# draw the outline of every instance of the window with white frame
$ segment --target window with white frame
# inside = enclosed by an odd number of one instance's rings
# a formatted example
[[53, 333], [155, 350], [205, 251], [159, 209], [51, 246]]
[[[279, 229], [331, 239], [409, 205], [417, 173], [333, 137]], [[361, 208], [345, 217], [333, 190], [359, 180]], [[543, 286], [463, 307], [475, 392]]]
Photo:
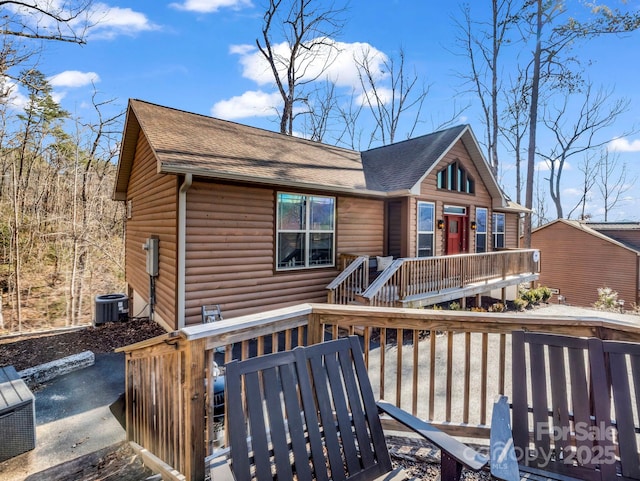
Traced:
[[505, 248], [505, 213], [494, 213], [492, 217], [492, 227], [493, 249]]
[[417, 207], [417, 213], [418, 217], [417, 222], [417, 232], [418, 236], [417, 243], [417, 257], [429, 257], [434, 255], [434, 227], [435, 207], [433, 203], [419, 201]]
[[476, 208], [476, 253], [482, 253], [487, 252], [487, 230], [488, 210], [485, 208]]
[[335, 198], [331, 197], [279, 192], [277, 196], [277, 215], [276, 266], [277, 270], [285, 270], [318, 267], [327, 267], [335, 265]]

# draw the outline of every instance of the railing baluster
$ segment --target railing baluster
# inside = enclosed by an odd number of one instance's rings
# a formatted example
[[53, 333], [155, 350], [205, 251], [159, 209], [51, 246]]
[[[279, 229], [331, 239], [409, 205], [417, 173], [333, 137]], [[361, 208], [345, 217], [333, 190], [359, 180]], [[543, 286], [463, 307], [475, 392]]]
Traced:
[[418, 391], [419, 369], [419, 349], [420, 331], [417, 329], [413, 329], [413, 368], [412, 387], [413, 385], [412, 394], [412, 413], [414, 416], [417, 415], [418, 405]]
[[470, 395], [470, 387], [471, 365], [471, 332], [465, 332], [465, 350], [464, 373], [464, 381], [463, 404], [463, 411], [462, 422], [466, 424], [469, 423]]
[[437, 332], [434, 330], [430, 330], [430, 351], [429, 374], [429, 410], [428, 419], [434, 419], [435, 399], [435, 383], [436, 361], [436, 337]]
[[397, 358], [396, 359], [396, 405], [401, 407], [402, 395], [402, 389], [403, 355], [403, 343], [404, 329], [396, 329]]
[[487, 420], [487, 385], [488, 363], [488, 335], [486, 332], [482, 334], [482, 354], [481, 377], [480, 402], [480, 423], [484, 425]]
[[446, 382], [445, 405], [445, 422], [451, 422], [452, 402], [452, 394], [453, 372], [453, 331], [447, 331], [447, 349], [446, 372]]

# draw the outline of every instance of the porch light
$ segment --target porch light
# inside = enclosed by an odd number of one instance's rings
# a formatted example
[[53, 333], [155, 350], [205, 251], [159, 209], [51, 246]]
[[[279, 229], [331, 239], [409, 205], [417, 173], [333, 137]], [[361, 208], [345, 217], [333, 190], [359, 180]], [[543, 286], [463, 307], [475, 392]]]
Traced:
[[477, 229], [477, 225], [475, 221], [471, 221], [470, 226], [471, 230], [475, 230]]
[[437, 228], [439, 229], [443, 229], [445, 224], [443, 219], [439, 219], [437, 222]]

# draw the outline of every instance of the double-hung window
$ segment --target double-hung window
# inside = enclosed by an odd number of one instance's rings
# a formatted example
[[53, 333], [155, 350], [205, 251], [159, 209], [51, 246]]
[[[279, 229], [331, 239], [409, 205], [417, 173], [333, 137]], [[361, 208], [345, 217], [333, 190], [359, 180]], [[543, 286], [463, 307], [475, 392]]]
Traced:
[[434, 215], [435, 207], [433, 203], [419, 201], [417, 205], [418, 213], [417, 226], [418, 242], [417, 257], [429, 257], [434, 255]]
[[276, 266], [277, 270], [284, 270], [319, 267], [335, 266], [335, 197], [330, 197], [279, 192], [277, 196], [277, 215]]
[[493, 249], [505, 248], [505, 213], [494, 213], [492, 217], [492, 225]]
[[488, 210], [485, 208], [476, 208], [476, 253], [482, 253], [487, 252], [487, 230]]

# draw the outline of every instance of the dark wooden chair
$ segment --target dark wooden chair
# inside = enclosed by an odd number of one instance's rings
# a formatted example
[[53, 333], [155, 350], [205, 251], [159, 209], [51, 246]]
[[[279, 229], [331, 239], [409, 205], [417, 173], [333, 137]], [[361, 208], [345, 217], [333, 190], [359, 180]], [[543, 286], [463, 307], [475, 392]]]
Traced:
[[[612, 450], [611, 441], [598, 435], [599, 431], [609, 420], [606, 400], [608, 389], [602, 363], [589, 355], [590, 339], [548, 334], [518, 332], [512, 335], [512, 365], [513, 387], [510, 425], [506, 398], [499, 399], [494, 406], [491, 442], [491, 460], [492, 474], [499, 479], [586, 480], [615, 480], [615, 468], [608, 456]], [[513, 451], [509, 450], [512, 441]]]
[[[473, 470], [480, 470], [488, 460], [468, 447], [429, 425], [384, 402], [376, 404], [357, 335], [311, 346], [230, 363], [226, 365], [227, 425], [231, 457], [231, 471], [236, 481], [264, 480], [340, 480], [407, 479], [402, 469], [393, 469], [379, 416], [379, 408], [412, 428], [442, 449], [442, 480], [458, 480], [463, 466]], [[218, 459], [216, 470], [222, 466]], [[214, 470], [213, 479], [219, 479]]]
[[608, 423], [600, 428], [597, 432], [600, 438], [617, 440], [610, 452], [605, 453], [608, 460], [616, 458], [615, 470], [611, 463], [607, 463], [609, 471], [603, 480], [614, 479], [624, 481], [640, 480], [640, 459], [639, 455], [640, 419], [640, 344], [618, 341], [602, 341], [598, 339], [590, 339], [590, 355], [593, 369], [598, 371], [598, 375], [606, 377], [608, 384], [608, 389], [602, 391], [602, 398], [598, 401], [604, 403], [604, 411], [613, 415], [607, 419]]

